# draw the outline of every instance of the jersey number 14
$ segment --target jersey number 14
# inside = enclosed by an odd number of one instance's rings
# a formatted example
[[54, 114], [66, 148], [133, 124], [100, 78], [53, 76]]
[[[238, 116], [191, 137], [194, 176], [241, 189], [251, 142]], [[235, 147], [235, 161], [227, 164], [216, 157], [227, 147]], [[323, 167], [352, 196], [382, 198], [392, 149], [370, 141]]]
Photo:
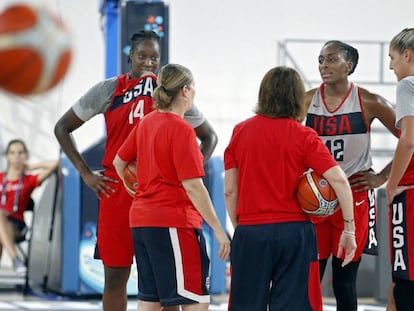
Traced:
[[145, 115], [144, 110], [144, 104], [145, 102], [143, 98], [136, 103], [131, 106], [131, 109], [128, 116], [129, 124], [134, 124], [134, 119], [142, 119], [144, 116]]

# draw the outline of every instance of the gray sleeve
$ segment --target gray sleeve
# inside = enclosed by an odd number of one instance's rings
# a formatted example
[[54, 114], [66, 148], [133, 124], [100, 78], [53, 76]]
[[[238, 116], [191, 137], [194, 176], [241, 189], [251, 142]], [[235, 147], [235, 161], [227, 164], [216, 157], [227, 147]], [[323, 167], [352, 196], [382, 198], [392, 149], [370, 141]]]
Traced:
[[400, 129], [401, 125], [401, 121], [403, 117], [410, 116], [414, 116], [414, 77], [410, 76], [400, 81], [397, 86], [396, 97], [396, 128]]
[[193, 103], [193, 107], [184, 114], [184, 118], [193, 128], [197, 128], [198, 127], [203, 123], [205, 122], [205, 118], [203, 114], [199, 111], [197, 107]]
[[107, 109], [111, 103], [113, 94], [117, 83], [117, 76], [100, 82], [91, 87], [83, 96], [79, 98], [77, 102], [72, 106], [72, 108], [76, 115], [83, 121], [87, 121], [97, 114], [104, 113]]

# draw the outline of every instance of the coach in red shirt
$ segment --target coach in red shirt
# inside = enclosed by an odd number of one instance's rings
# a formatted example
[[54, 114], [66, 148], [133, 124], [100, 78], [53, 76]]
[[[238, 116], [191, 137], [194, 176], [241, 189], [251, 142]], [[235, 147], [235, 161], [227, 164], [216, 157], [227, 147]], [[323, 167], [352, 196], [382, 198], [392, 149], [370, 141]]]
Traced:
[[232, 224], [235, 228], [230, 259], [232, 268], [229, 307], [230, 311], [273, 310], [322, 310], [322, 300], [319, 279], [319, 271], [315, 230], [307, 215], [297, 204], [295, 193], [298, 182], [303, 173], [310, 168], [327, 179], [337, 194], [344, 218], [350, 222], [346, 222], [339, 249], [346, 254], [344, 265], [352, 259], [356, 247], [351, 190], [345, 174], [335, 161], [315, 131], [300, 124], [306, 113], [304, 105], [305, 90], [302, 80], [295, 70], [285, 67], [277, 67], [270, 70], [264, 77], [260, 87], [256, 115], [236, 125], [229, 144], [224, 153], [225, 171], [225, 190], [226, 204]]
[[168, 64], [161, 69], [158, 78], [158, 85], [154, 92], [155, 110], [143, 118], [139, 125], [135, 127], [120, 148], [114, 161], [114, 165], [119, 176], [124, 179], [123, 170], [131, 160], [137, 159], [137, 179], [138, 185], [130, 211], [130, 221], [138, 270], [138, 309], [157, 310], [167, 306], [186, 305], [185, 310], [208, 310], [210, 299], [208, 290], [209, 282], [209, 260], [203, 235], [201, 230], [202, 218], [212, 228], [219, 243], [219, 257], [224, 260], [228, 257], [230, 250], [230, 242], [216, 215], [208, 193], [202, 181], [204, 174], [202, 157], [193, 128], [183, 119], [184, 113], [192, 107], [195, 94], [195, 86], [191, 72], [185, 67], [175, 64]]

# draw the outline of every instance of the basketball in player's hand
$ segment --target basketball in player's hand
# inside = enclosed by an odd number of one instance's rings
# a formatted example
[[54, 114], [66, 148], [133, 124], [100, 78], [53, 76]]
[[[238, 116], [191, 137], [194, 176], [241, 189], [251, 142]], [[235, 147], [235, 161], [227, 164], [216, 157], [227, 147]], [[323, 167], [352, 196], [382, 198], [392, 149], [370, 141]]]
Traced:
[[136, 162], [135, 160], [128, 163], [124, 170], [124, 185], [129, 194], [133, 196], [135, 195], [135, 192], [138, 186], [138, 183], [136, 177]]
[[309, 214], [320, 216], [328, 216], [333, 214], [338, 208], [338, 202], [336, 194], [334, 190], [325, 178], [312, 171], [307, 171], [302, 176], [298, 185], [296, 194], [298, 203], [302, 210]]

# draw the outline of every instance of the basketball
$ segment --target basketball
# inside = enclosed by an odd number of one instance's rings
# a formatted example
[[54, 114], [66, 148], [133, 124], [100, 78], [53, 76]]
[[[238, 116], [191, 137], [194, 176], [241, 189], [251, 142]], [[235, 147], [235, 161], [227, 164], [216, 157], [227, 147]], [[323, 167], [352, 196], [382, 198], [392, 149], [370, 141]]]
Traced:
[[7, 7], [4, 11], [0, 12], [0, 88], [10, 93], [17, 95], [35, 95], [45, 92], [49, 90], [60, 82], [66, 74], [70, 65], [72, 52], [69, 38], [69, 34], [57, 17], [51, 12], [43, 7], [32, 6], [25, 4], [18, 4]]
[[134, 194], [138, 185], [136, 178], [136, 162], [134, 161], [130, 161], [124, 170], [124, 184], [127, 190], [131, 195]]
[[307, 171], [302, 176], [298, 185], [296, 194], [299, 205], [303, 211], [309, 214], [319, 216], [328, 216], [334, 214], [338, 207], [338, 202], [336, 194], [326, 179], [313, 171]]

